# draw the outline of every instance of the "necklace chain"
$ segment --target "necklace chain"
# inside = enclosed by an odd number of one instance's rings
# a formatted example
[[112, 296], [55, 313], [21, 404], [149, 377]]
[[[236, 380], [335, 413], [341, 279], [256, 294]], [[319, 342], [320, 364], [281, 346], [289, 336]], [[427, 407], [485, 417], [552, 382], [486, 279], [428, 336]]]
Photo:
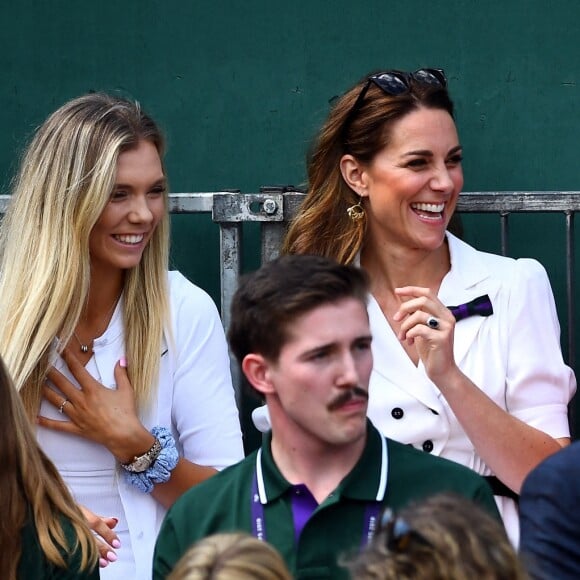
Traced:
[[[83, 343], [80, 339], [75, 331], [72, 332], [79, 345], [80, 351], [84, 354], [92, 352], [92, 348], [94, 341], [100, 334], [90, 339], [88, 344]], [[103, 317], [103, 321], [106, 321], [113, 311], [118, 302], [120, 295], [114, 301], [111, 307], [107, 312], [107, 314]]]

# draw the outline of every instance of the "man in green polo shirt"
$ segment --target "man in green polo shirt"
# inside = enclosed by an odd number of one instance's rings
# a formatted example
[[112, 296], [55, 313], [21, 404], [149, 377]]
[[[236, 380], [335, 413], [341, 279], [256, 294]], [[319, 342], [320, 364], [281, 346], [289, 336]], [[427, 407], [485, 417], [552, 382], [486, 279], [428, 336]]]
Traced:
[[358, 551], [372, 537], [382, 507], [398, 508], [411, 501], [442, 491], [456, 492], [476, 501], [499, 518], [488, 483], [467, 468], [384, 438], [366, 418], [369, 379], [372, 367], [371, 340], [367, 310], [368, 281], [362, 270], [351, 266], [343, 266], [323, 257], [286, 255], [243, 278], [233, 301], [228, 341], [250, 384], [265, 398], [271, 421], [271, 433], [265, 436], [262, 447], [247, 458], [186, 492], [169, 510], [157, 540], [154, 559], [154, 579], [164, 579], [187, 549], [196, 541], [216, 532], [245, 531], [271, 543], [282, 555], [295, 578], [339, 579], [349, 577], [339, 560]]

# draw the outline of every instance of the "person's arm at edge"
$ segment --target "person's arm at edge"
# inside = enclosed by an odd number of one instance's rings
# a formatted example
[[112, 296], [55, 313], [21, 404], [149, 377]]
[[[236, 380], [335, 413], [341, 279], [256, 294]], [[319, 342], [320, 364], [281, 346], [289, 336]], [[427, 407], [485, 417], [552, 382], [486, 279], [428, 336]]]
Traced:
[[576, 521], [573, 516], [577, 509], [579, 492], [569, 483], [575, 480], [577, 471], [574, 464], [570, 461], [570, 454], [564, 452], [553, 461], [545, 462], [532, 471], [523, 484], [519, 510], [521, 528], [520, 545], [520, 552], [527, 567], [540, 578], [557, 577], [562, 573], [561, 565], [571, 563], [568, 559], [571, 553], [578, 552], [569, 544], [576, 542], [578, 537]]
[[[188, 489], [216, 474], [218, 470], [243, 458], [243, 450], [240, 425], [231, 382], [228, 351], [223, 330], [217, 309], [213, 301], [206, 292], [195, 286], [179, 273], [172, 273], [172, 301], [177, 311], [173, 315], [177, 353], [173, 390], [173, 415], [185, 457], [181, 457], [168, 482], [155, 485], [152, 496], [167, 508]], [[188, 457], [200, 458], [200, 462], [192, 462]]]

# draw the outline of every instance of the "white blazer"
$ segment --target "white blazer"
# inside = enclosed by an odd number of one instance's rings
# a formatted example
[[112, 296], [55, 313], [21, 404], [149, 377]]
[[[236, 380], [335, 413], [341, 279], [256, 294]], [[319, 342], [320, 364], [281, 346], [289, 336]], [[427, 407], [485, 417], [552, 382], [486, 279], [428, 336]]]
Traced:
[[[526, 423], [556, 438], [569, 436], [567, 405], [576, 389], [576, 382], [571, 369], [564, 364], [560, 347], [560, 329], [551, 287], [545, 269], [534, 259], [513, 259], [480, 252], [448, 233], [447, 237], [451, 259], [451, 268], [441, 285], [438, 297], [446, 306], [459, 305], [487, 293], [492, 303], [494, 313], [490, 317], [474, 316], [458, 321], [455, 328], [454, 355], [459, 368], [500, 407]], [[479, 456], [437, 387], [427, 378], [422, 362], [416, 367], [405, 352], [375, 300], [372, 296], [368, 306], [373, 342], [374, 366], [370, 383], [368, 414], [375, 425], [387, 436], [470, 467], [481, 475], [492, 475], [491, 471]], [[517, 513], [512, 501], [504, 497], [496, 499], [512, 541], [517, 545], [518, 537]]]

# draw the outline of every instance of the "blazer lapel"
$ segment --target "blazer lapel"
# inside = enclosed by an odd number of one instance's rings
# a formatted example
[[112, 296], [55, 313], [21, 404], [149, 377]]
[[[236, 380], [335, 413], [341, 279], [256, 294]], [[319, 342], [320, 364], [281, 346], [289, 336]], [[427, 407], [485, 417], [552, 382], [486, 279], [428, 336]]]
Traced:
[[373, 370], [380, 375], [388, 382], [404, 390], [430, 408], [441, 414], [443, 410], [443, 405], [438, 396], [439, 392], [426, 375], [422, 363], [417, 368], [406, 353], [375, 299], [370, 295], [368, 306], [371, 330], [373, 341], [372, 345], [374, 365]]
[[[405, 352], [401, 357], [397, 353], [397, 349], [404, 350], [389, 324], [374, 297], [370, 296], [368, 307], [373, 343], [374, 371], [380, 374], [389, 382], [403, 389], [430, 408], [441, 413], [443, 405], [439, 398], [440, 392], [427, 377], [422, 362], [417, 368]], [[447, 232], [447, 237], [452, 265], [451, 269], [442, 281], [438, 297], [445, 305], [460, 305], [487, 293], [493, 305], [500, 289], [499, 283], [482, 260], [478, 251]], [[455, 327], [454, 346], [455, 362], [460, 365], [476, 337], [481, 326], [486, 318], [481, 316], [471, 316], [458, 322]]]
[[[488, 268], [481, 259], [477, 250], [466, 244], [451, 234], [447, 234], [452, 266], [441, 285], [438, 298], [446, 305], [457, 305], [468, 302], [487, 293], [493, 305], [500, 289], [499, 282], [492, 275]], [[456, 322], [454, 341], [454, 353], [456, 362], [459, 366], [476, 337], [479, 330], [486, 318], [475, 315]]]

